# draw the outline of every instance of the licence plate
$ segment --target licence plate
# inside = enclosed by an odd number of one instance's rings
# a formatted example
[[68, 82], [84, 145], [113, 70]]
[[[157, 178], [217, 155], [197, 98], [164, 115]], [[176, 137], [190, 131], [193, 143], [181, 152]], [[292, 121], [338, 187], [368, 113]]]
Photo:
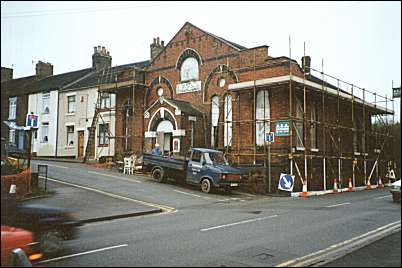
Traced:
[[236, 183], [231, 183], [230, 186], [238, 186], [238, 184]]

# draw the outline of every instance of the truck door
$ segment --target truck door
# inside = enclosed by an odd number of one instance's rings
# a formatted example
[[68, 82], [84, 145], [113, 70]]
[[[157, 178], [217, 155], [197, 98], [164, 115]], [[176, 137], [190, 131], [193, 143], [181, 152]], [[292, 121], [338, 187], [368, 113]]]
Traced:
[[191, 156], [188, 163], [186, 180], [192, 182], [196, 183], [200, 181], [199, 175], [203, 166], [201, 160], [202, 162], [202, 153], [199, 151], [192, 151]]

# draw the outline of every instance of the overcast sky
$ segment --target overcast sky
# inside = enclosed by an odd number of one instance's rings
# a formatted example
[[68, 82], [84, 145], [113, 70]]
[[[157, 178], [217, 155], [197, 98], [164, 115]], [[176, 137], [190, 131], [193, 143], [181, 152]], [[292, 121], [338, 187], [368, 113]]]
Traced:
[[[35, 65], [38, 60], [52, 63], [54, 67], [54, 74], [62, 73], [91, 67], [93, 47], [98, 45], [105, 46], [112, 56], [112, 66], [147, 60], [150, 56], [150, 44], [154, 37], [158, 36], [167, 43], [183, 25], [187, 21], [207, 31], [249, 48], [268, 44], [270, 57], [289, 56], [289, 35], [291, 39], [291, 56], [300, 63], [303, 52], [303, 43], [306, 42], [306, 54], [312, 57], [312, 67], [321, 70], [322, 58], [324, 62], [324, 72], [384, 96], [392, 97], [392, 79], [395, 87], [401, 85], [401, 2], [259, 2], [87, 2], [15, 2], [1, 1], [1, 66], [14, 69], [14, 78], [35, 74]], [[399, 117], [400, 99], [396, 99], [395, 104], [396, 117]]]

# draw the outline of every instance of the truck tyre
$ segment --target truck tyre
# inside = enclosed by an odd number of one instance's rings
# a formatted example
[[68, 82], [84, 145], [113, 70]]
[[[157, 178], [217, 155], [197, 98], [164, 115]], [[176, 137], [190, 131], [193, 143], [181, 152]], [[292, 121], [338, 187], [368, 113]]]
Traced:
[[63, 247], [62, 243], [63, 239], [63, 236], [61, 232], [55, 229], [51, 229], [45, 231], [41, 234], [39, 239], [40, 247], [43, 252], [43, 253], [48, 254], [57, 253], [61, 251]]
[[160, 168], [155, 168], [152, 172], [152, 178], [156, 181], [161, 183], [164, 182], [165, 178], [164, 177], [164, 170]]
[[209, 179], [205, 178], [201, 181], [201, 190], [206, 193], [210, 193], [212, 186], [211, 188], [211, 183]]

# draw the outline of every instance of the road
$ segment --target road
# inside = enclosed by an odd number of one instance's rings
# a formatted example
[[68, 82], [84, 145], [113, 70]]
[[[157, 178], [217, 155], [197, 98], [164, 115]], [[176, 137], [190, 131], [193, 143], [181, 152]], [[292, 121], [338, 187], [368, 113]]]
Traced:
[[239, 193], [226, 194], [222, 193], [204, 194], [197, 188], [181, 185], [155, 183], [147, 176], [129, 175], [93, 168], [80, 164], [40, 161], [49, 165], [49, 177], [54, 178], [82, 186], [87, 189], [129, 198], [168, 208], [165, 213], [87, 224], [82, 227], [79, 239], [67, 242], [67, 249], [60, 258], [47, 260], [40, 265], [48, 266], [195, 266], [272, 266], [289, 264], [291, 261], [357, 237], [363, 237], [369, 232], [393, 223], [400, 225], [401, 216], [400, 204], [392, 202], [388, 189], [381, 189], [307, 198], [276, 197], [256, 196]]

